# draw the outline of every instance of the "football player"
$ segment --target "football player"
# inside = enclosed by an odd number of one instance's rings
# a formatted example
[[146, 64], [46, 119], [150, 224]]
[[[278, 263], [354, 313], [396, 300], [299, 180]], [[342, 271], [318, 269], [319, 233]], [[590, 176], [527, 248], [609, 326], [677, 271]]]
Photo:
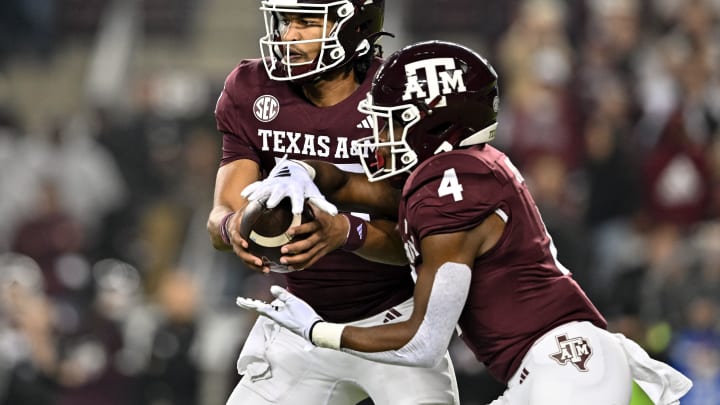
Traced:
[[[332, 203], [362, 205], [374, 210], [384, 206], [399, 207], [399, 229], [406, 253], [417, 274], [413, 312], [409, 319], [395, 324], [363, 327], [329, 322], [291, 293], [276, 285], [270, 289], [277, 300], [271, 304], [239, 297], [238, 304], [275, 320], [319, 347], [330, 348], [385, 363], [431, 367], [441, 361], [457, 325], [463, 340], [494, 377], [508, 385], [506, 392], [492, 404], [573, 405], [577, 404], [626, 405], [630, 402], [633, 378], [657, 404], [674, 404], [692, 386], [689, 380], [666, 364], [650, 359], [643, 349], [622, 335], [608, 333], [605, 320], [556, 256], [556, 250], [520, 172], [503, 153], [487, 143], [495, 138], [499, 100], [496, 72], [486, 60], [472, 50], [456, 44], [434, 41], [411, 45], [392, 55], [378, 71], [366, 99], [357, 108], [373, 118], [374, 135], [363, 142], [363, 149], [375, 151], [376, 158], [361, 154], [365, 176], [348, 174], [317, 162], [287, 162], [283, 165], [303, 167], [306, 179], [311, 177]], [[262, 196], [276, 200], [285, 193], [279, 185], [255, 186], [248, 198]], [[389, 182], [394, 179], [403, 187], [400, 199]], [[303, 171], [297, 170], [295, 181], [301, 181]]]
[[[214, 204], [208, 220], [208, 228], [215, 248], [233, 251], [254, 270], [270, 271], [269, 266], [246, 250], [249, 245], [237, 233], [246, 202], [240, 193], [246, 186], [271, 172], [271, 179], [284, 175], [270, 171], [281, 157], [324, 160], [345, 170], [363, 172], [358, 157], [357, 139], [373, 134], [368, 116], [355, 108], [369, 89], [372, 77], [381, 64], [376, 41], [382, 34], [384, 0], [265, 0], [260, 7], [265, 19], [266, 33], [260, 40], [262, 58], [242, 61], [228, 76], [215, 110], [217, 128], [223, 135], [223, 156], [216, 180]], [[250, 405], [273, 404], [353, 405], [370, 396], [376, 404], [459, 404], [454, 373], [448, 356], [430, 368], [415, 368], [377, 363], [345, 353], [311, 346], [303, 339], [265, 317], [260, 317], [251, 331], [238, 360], [238, 370], [243, 376], [228, 400], [229, 405]], [[333, 216], [334, 208], [318, 194], [309, 199], [315, 204], [315, 220], [308, 224], [310, 236], [300, 244], [291, 244], [286, 279], [288, 289], [314, 307], [315, 311], [329, 321], [370, 326], [407, 320], [412, 310], [413, 279], [392, 222], [382, 217], [397, 217], [395, 208], [374, 218], [365, 213], [345, 212]], [[386, 263], [367, 261], [368, 256]]]

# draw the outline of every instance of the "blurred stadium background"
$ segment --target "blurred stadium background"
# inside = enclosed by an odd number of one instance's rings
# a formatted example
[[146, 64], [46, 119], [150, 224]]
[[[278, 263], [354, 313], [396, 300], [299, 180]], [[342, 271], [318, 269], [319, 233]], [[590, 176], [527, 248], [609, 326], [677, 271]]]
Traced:
[[[0, 405], [222, 405], [237, 380], [234, 361], [253, 319], [233, 305], [235, 295], [261, 296], [272, 279], [250, 274], [230, 254], [214, 252], [204, 229], [221, 147], [211, 112], [225, 76], [240, 59], [257, 57], [262, 20], [255, 0], [3, 0], [0, 4]], [[720, 405], [720, 0], [511, 0], [481, 3], [473, 0], [389, 0], [385, 27], [397, 37], [382, 39], [386, 54], [416, 40], [443, 39], [463, 43], [486, 55], [500, 73], [502, 107], [497, 145], [511, 156], [524, 173], [559, 250], [559, 256], [607, 316], [611, 328], [638, 340], [655, 357], [668, 361], [694, 379], [695, 387], [682, 404]], [[465, 405], [484, 404], [502, 390], [458, 342], [451, 347]]]

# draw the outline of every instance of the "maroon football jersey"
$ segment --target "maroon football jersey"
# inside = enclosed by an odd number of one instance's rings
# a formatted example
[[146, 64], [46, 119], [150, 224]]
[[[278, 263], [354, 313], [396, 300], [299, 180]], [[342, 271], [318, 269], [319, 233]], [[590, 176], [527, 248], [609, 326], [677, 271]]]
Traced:
[[427, 160], [415, 170], [406, 183], [400, 208], [400, 227], [406, 247], [418, 272], [422, 271], [420, 249], [420, 241], [428, 235], [456, 232], [473, 228], [494, 212], [506, 220], [506, 229], [495, 247], [475, 260], [468, 299], [459, 320], [462, 337], [478, 359], [486, 365], [493, 376], [505, 383], [510, 379], [534, 341], [552, 328], [572, 320], [586, 320], [606, 329], [606, 321], [572, 278], [568, 270], [557, 261], [554, 247], [534, 202], [520, 174], [504, 154], [489, 145], [441, 153]]
[[[215, 113], [218, 130], [223, 134], [223, 154], [221, 165], [240, 159], [249, 159], [257, 162], [266, 174], [284, 154], [293, 159], [310, 159], [330, 162], [347, 171], [362, 172], [356, 144], [356, 139], [372, 135], [369, 118], [357, 110], [358, 103], [368, 92], [373, 75], [382, 62], [376, 59], [361, 86], [349, 98], [334, 106], [320, 108], [309, 102], [294, 85], [269, 79], [261, 60], [243, 60], [228, 76], [216, 107]], [[326, 320], [332, 322], [346, 322], [361, 319], [385, 310], [411, 297], [414, 286], [409, 267], [391, 266], [367, 261], [352, 253], [337, 249], [306, 270], [287, 274], [286, 278], [289, 290], [306, 301]]]

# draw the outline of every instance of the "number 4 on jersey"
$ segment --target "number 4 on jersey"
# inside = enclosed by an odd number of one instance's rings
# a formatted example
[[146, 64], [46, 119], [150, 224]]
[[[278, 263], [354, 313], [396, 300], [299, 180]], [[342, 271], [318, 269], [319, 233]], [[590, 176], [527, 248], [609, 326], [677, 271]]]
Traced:
[[463, 200], [462, 190], [463, 192], [463, 186], [459, 183], [456, 172], [454, 168], [451, 168], [444, 171], [443, 179], [442, 179], [438, 189], [438, 195], [441, 197], [448, 195], [452, 195], [455, 202]]

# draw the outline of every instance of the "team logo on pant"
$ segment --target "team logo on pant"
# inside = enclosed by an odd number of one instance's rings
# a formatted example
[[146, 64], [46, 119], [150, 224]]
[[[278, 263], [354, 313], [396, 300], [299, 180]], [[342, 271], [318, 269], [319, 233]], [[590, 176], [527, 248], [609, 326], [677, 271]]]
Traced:
[[588, 371], [587, 362], [593, 352], [591, 347], [585, 338], [579, 337], [568, 339], [566, 334], [555, 337], [560, 351], [549, 356], [561, 365], [565, 365], [569, 362], [573, 365], [580, 371], [584, 372]]

